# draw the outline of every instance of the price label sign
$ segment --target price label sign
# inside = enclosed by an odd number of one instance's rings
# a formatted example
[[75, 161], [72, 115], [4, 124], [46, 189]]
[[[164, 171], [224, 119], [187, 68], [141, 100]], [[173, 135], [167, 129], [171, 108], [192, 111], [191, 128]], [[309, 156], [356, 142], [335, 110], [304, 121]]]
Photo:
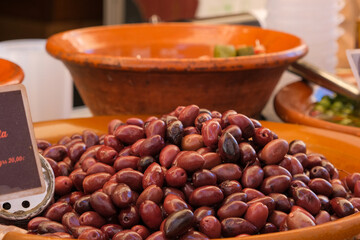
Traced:
[[16, 85], [0, 86], [0, 202], [9, 200], [15, 198], [24, 197], [45, 192], [45, 187], [44, 180], [42, 175], [40, 159], [34, 134], [26, 91], [23, 85], [20, 84]]

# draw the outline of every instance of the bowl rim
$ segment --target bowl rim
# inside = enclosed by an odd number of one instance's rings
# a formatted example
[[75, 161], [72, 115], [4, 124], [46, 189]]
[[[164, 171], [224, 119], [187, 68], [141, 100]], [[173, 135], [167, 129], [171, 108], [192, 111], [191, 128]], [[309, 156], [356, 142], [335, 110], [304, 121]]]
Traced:
[[[65, 63], [69, 63], [84, 66], [91, 66], [104, 69], [114, 69], [144, 71], [199, 71], [233, 71], [245, 69], [249, 69], [269, 67], [275, 67], [289, 64], [306, 55], [308, 51], [308, 47], [302, 39], [296, 36], [291, 34], [253, 26], [238, 25], [220, 24], [178, 23], [159, 23], [155, 24], [147, 23], [137, 23], [135, 24], [128, 24], [105, 26], [98, 26], [75, 29], [62, 32], [52, 35], [47, 39], [46, 48], [49, 54]], [[222, 27], [228, 27], [246, 29], [259, 29], [266, 32], [274, 32], [294, 38], [299, 40], [300, 44], [287, 50], [271, 53], [256, 55], [225, 58], [205, 58], [207, 59], [191, 58], [178, 59], [170, 58], [143, 58], [114, 56], [110, 56], [98, 54], [92, 54], [90, 59], [88, 53], [84, 53], [68, 51], [60, 44], [70, 36], [74, 36], [93, 31], [117, 29], [119, 28], [146, 27], [166, 27], [193, 27], [206, 28], [213, 27], [217, 28]]]
[[1, 73], [0, 78], [0, 86], [3, 85], [21, 84], [24, 79], [24, 73], [21, 67], [15, 63], [6, 59], [0, 58], [0, 69], [1, 67], [3, 73], [7, 73], [3, 75]]

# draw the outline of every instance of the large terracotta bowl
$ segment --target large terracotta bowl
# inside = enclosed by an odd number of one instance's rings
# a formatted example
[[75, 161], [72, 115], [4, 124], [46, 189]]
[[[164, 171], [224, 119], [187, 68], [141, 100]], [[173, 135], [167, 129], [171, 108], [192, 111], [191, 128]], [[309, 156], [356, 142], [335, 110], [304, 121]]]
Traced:
[[356, 127], [348, 126], [330, 122], [312, 117], [309, 113], [314, 103], [313, 94], [313, 89], [306, 83], [302, 81], [298, 81], [290, 84], [281, 89], [277, 94], [274, 99], [274, 107], [277, 114], [282, 120], [286, 122], [299, 124], [306, 125], [314, 127], [322, 128], [345, 133], [353, 135], [360, 137], [360, 128]]
[[[328, 130], [300, 125], [269, 122], [262, 121], [262, 125], [274, 131], [279, 137], [289, 141], [296, 139], [302, 139], [307, 145], [308, 152], [314, 152], [321, 153], [339, 169], [343, 178], [345, 173], [360, 172], [360, 159], [359, 155], [360, 149], [360, 138], [346, 134]], [[318, 240], [322, 239], [327, 240], [339, 240], [348, 239], [360, 233], [360, 212], [337, 220], [316, 226], [282, 232], [258, 235], [242, 238], [227, 238], [227, 240], [243, 239], [248, 240]], [[36, 138], [41, 139], [45, 139], [53, 143], [55, 143], [64, 136], [70, 136], [75, 133], [80, 133], [86, 129], [91, 129], [99, 134], [107, 132], [107, 123], [112, 119], [117, 118], [125, 121], [128, 116], [100, 116], [91, 118], [59, 120], [46, 122], [39, 122], [34, 124], [34, 130]], [[4, 240], [50, 240], [53, 238], [44, 237], [40, 237], [36, 235], [27, 235], [14, 233], [10, 233], [5, 236]]]
[[[185, 105], [196, 104], [205, 108], [223, 111], [231, 108], [250, 116], [255, 116], [260, 113], [267, 102], [280, 77], [289, 64], [304, 56], [307, 52], [307, 47], [301, 39], [289, 34], [254, 27], [234, 25], [198, 25], [190, 23], [161, 23], [159, 24], [131, 24], [115, 26], [105, 26], [86, 28], [68, 31], [51, 36], [47, 42], [46, 49], [54, 57], [61, 60], [70, 71], [76, 86], [84, 102], [90, 109], [94, 115], [129, 114], [161, 114], [169, 112], [179, 105]], [[215, 44], [254, 45], [257, 40], [266, 47], [266, 54], [242, 57], [225, 58], [221, 59], [212, 57]]]
[[24, 78], [24, 74], [22, 69], [16, 64], [12, 62], [5, 59], [1, 59], [0, 57], [0, 86], [3, 85], [5, 85], [18, 84], [22, 82]]

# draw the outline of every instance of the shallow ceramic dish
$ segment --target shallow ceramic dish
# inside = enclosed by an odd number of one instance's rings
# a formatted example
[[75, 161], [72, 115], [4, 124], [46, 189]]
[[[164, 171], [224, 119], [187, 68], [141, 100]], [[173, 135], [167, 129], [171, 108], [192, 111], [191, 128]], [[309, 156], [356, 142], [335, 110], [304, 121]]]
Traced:
[[360, 128], [356, 127], [342, 125], [318, 119], [310, 116], [309, 113], [314, 100], [312, 98], [313, 93], [313, 89], [303, 81], [299, 81], [288, 85], [281, 89], [277, 94], [274, 99], [274, 107], [277, 114], [282, 120], [286, 122], [306, 125], [321, 128], [332, 130], [349, 134], [360, 136]]
[[[324, 154], [337, 168], [343, 170], [339, 173], [350, 172], [360, 172], [360, 159], [359, 155], [360, 149], [360, 138], [346, 134], [322, 129], [298, 125], [290, 124], [267, 122], [262, 122], [262, 125], [269, 128], [278, 134], [279, 137], [290, 141], [296, 139], [301, 139], [306, 143], [309, 152], [315, 152]], [[292, 240], [311, 239], [316, 240], [320, 239], [333, 240], [347, 239], [360, 233], [360, 213], [359, 213], [331, 222], [317, 226], [283, 232], [257, 235], [240, 239], [281, 240]], [[62, 120], [35, 123], [34, 127], [36, 138], [46, 139], [54, 143], [62, 137], [66, 135], [71, 135], [75, 133], [80, 133], [86, 129], [91, 129], [100, 134], [107, 132], [107, 124], [111, 119], [117, 118], [126, 121], [127, 117], [121, 116], [104, 116], [91, 118]], [[44, 238], [34, 235], [29, 235], [10, 233], [5, 236], [4, 240], [20, 240], [51, 239], [49, 238]], [[228, 240], [233, 239], [237, 238], [228, 238]]]
[[1, 59], [0, 57], [0, 86], [3, 85], [18, 84], [22, 82], [24, 78], [24, 74], [22, 69], [16, 64], [12, 62], [5, 59]]
[[[170, 112], [179, 105], [184, 105], [196, 104], [205, 108], [217, 110], [221, 112], [231, 108], [250, 116], [255, 116], [259, 114], [267, 102], [280, 77], [289, 64], [304, 56], [307, 52], [307, 47], [302, 40], [295, 36], [288, 34], [254, 27], [235, 25], [208, 25], [188, 23], [160, 23], [158, 24], [132, 24], [113, 26], [102, 26], [73, 30], [53, 35], [48, 39], [46, 47], [50, 54], [63, 62], [70, 71], [76, 86], [82, 98], [94, 115], [135, 114], [161, 114]], [[228, 58], [213, 58], [213, 49], [216, 44], [247, 45], [254, 45], [257, 40], [265, 46], [266, 54]]]

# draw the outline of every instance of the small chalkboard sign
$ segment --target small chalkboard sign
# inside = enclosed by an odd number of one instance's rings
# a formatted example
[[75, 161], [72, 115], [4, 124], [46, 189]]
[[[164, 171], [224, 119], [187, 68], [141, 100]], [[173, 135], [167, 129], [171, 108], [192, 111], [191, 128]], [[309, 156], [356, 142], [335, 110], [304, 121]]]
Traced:
[[29, 107], [26, 91], [24, 85], [18, 84], [16, 85], [0, 86], [0, 202], [16, 198], [24, 197], [45, 192], [45, 186], [41, 168], [41, 164], [34, 133]]

